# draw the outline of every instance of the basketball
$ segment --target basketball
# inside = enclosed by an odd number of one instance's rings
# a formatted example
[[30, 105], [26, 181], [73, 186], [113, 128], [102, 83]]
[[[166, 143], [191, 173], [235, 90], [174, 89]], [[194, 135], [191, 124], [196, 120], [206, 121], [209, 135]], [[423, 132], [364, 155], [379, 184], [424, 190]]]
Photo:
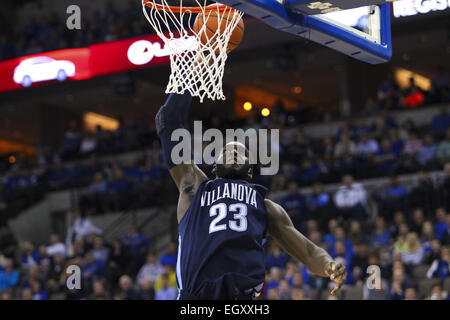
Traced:
[[[200, 41], [204, 44], [214, 45], [215, 38], [224, 32], [228, 22], [233, 20], [233, 15], [238, 14], [236, 11], [229, 10], [223, 13], [220, 13], [216, 10], [206, 14], [206, 17], [203, 17], [203, 14], [198, 14], [194, 23], [193, 27], [193, 31], [197, 34], [202, 30], [204, 24], [206, 24], [206, 28], [204, 28], [202, 33], [200, 37]], [[238, 23], [232, 32], [230, 38], [227, 48], [227, 53], [228, 53], [235, 49], [241, 42], [243, 38], [244, 30], [244, 24], [242, 18], [240, 18]], [[220, 50], [216, 50], [216, 54], [218, 54]]]

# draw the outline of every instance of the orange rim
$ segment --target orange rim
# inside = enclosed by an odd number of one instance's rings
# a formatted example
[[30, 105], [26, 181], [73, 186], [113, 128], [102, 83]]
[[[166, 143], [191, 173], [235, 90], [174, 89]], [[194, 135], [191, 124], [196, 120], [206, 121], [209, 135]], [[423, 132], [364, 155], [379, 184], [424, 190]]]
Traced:
[[168, 12], [186, 12], [188, 11], [193, 13], [197, 13], [214, 11], [225, 12], [223, 11], [231, 10], [235, 11], [235, 9], [233, 9], [223, 4], [217, 3], [218, 4], [214, 4], [204, 7], [190, 7], [168, 6], [154, 3], [152, 0], [143, 0], [143, 2], [147, 7], [158, 10], [162, 10]]

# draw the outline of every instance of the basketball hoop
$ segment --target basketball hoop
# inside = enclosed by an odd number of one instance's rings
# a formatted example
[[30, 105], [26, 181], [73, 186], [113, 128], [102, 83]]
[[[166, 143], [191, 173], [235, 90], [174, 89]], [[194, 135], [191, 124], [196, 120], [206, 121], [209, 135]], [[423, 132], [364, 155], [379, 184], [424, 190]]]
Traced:
[[[164, 41], [165, 47], [170, 56], [171, 73], [167, 87], [165, 92], [182, 94], [187, 90], [193, 96], [199, 97], [201, 103], [205, 97], [214, 100], [225, 100], [222, 86], [222, 82], [227, 54], [238, 44], [231, 44], [230, 39], [236, 27], [242, 18], [243, 13], [222, 4], [216, 3], [206, 6], [206, 0], [193, 0], [195, 6], [184, 6], [187, 0], [172, 0], [177, 6], [169, 5], [169, 0], [143, 0], [143, 13], [160, 38]], [[214, 21], [216, 27], [212, 29], [209, 21]]]

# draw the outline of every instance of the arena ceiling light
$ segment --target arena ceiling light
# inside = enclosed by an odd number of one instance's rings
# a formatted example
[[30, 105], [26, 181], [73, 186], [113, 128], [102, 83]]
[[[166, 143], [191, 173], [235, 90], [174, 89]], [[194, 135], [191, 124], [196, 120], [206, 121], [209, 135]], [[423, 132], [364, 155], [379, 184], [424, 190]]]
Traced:
[[395, 77], [398, 84], [402, 89], [405, 89], [409, 87], [410, 83], [410, 78], [414, 78], [414, 83], [421, 89], [425, 91], [429, 91], [431, 88], [431, 80], [428, 78], [424, 76], [403, 68], [396, 68], [395, 71]]

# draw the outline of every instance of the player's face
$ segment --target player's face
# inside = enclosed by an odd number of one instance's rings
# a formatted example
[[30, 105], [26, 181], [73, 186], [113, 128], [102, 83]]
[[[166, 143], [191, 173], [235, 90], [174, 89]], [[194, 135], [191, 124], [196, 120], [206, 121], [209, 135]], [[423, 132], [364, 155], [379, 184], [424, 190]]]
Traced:
[[222, 149], [218, 156], [216, 160], [216, 164], [214, 167], [213, 172], [219, 177], [231, 179], [243, 179], [247, 180], [252, 178], [251, 168], [249, 164], [248, 150], [243, 144], [236, 142], [230, 142]]

